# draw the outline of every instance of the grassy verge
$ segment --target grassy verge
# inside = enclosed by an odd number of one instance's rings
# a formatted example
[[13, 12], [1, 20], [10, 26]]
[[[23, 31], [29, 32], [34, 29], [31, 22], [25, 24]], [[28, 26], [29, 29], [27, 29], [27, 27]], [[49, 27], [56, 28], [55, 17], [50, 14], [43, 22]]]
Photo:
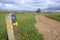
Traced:
[[5, 18], [5, 14], [1, 13], [0, 14], [0, 40], [6, 40], [7, 38], [7, 34], [6, 27]]
[[44, 13], [44, 15], [52, 19], [56, 20], [60, 22], [60, 13], [59, 12], [57, 13]]
[[21, 12], [20, 14], [16, 14], [17, 16], [17, 20], [19, 24], [20, 28], [21, 39], [24, 40], [44, 40], [43, 37], [43, 35], [38, 32], [37, 31], [34, 26], [35, 24], [35, 18], [36, 12], [35, 14], [33, 13], [24, 13], [22, 14]]

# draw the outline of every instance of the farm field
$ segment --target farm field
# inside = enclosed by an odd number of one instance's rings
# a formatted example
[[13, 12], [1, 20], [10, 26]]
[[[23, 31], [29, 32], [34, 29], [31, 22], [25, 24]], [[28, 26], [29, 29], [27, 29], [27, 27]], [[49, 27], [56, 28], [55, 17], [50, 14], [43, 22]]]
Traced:
[[[26, 12], [27, 13], [24, 12], [22, 13], [16, 13], [17, 19], [17, 21], [19, 25], [19, 32], [21, 36], [21, 39], [24, 40], [44, 40], [43, 35], [44, 34], [39, 33], [37, 30], [37, 28], [36, 30], [34, 26], [36, 21], [35, 18], [36, 13], [32, 13]], [[0, 13], [0, 40], [7, 40], [7, 33], [6, 26], [5, 17], [5, 13]]]
[[60, 22], [60, 12], [49, 13], [47, 12], [42, 14], [50, 18]]

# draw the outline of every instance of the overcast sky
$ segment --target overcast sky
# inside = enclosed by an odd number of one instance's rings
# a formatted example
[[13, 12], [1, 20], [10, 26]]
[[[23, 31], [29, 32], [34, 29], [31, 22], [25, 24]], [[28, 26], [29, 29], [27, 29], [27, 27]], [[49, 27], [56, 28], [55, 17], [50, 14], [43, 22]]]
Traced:
[[60, 11], [60, 0], [0, 0], [0, 10], [25, 10], [30, 11], [34, 11], [39, 8], [41, 8], [42, 11], [53, 11], [51, 12], [55, 11], [53, 12], [58, 11]]

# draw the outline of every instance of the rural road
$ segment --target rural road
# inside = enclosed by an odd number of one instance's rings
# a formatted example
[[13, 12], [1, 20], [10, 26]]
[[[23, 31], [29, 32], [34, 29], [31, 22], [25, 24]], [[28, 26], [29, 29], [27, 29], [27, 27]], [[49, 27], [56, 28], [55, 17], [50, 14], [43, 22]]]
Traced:
[[60, 22], [54, 20], [44, 16], [45, 15], [40, 14], [38, 15], [36, 15], [35, 18], [36, 18], [36, 22], [37, 22], [35, 26], [38, 30], [39, 32], [43, 34], [44, 38], [44, 40], [60, 40]]

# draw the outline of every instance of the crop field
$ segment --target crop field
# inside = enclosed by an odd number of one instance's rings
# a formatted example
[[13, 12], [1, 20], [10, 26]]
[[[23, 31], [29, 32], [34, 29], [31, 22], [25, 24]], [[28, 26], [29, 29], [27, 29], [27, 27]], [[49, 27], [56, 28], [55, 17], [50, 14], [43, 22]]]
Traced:
[[[23, 12], [21, 13], [16, 13], [17, 19], [17, 21], [19, 25], [19, 31], [21, 38], [20, 36], [21, 40], [44, 40], [43, 35], [44, 34], [39, 33], [35, 27], [34, 26], [36, 22], [35, 17], [36, 13], [32, 13], [26, 12], [27, 13]], [[6, 28], [5, 15], [7, 13], [0, 13], [0, 40], [7, 40], [7, 32]]]
[[44, 13], [42, 14], [52, 19], [56, 20], [60, 22], [60, 13], [58, 12], [54, 13], [56, 12], [52, 13], [50, 13], [46, 12], [48, 13]]

